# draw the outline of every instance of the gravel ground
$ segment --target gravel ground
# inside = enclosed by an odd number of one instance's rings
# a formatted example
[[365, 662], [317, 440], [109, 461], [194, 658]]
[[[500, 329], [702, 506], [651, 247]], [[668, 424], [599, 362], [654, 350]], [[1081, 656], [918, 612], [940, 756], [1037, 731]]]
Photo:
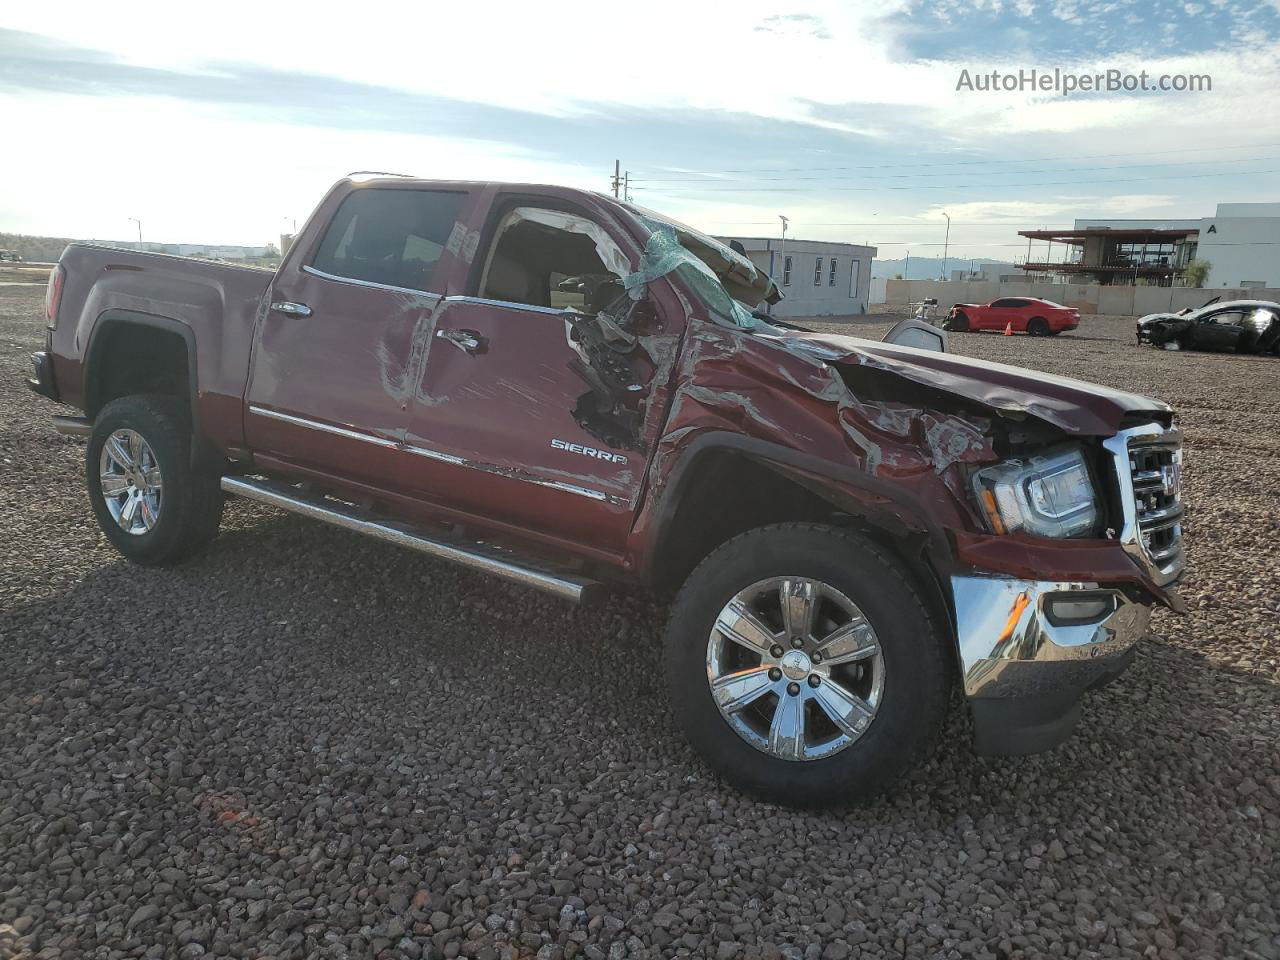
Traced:
[[[1024, 759], [975, 759], [958, 710], [937, 759], [873, 809], [817, 814], [777, 809], [736, 795], [711, 778], [674, 730], [664, 709], [656, 660], [663, 610], [629, 596], [588, 611], [313, 523], [235, 502], [209, 557], [173, 571], [130, 568], [99, 536], [82, 491], [82, 447], [47, 426], [55, 407], [25, 390], [26, 354], [42, 340], [39, 288], [0, 288], [0, 458], [12, 498], [0, 521], [4, 550], [0, 603], [0, 957], [662, 957], [1207, 957], [1280, 958], [1280, 609], [1275, 588], [1280, 558], [1280, 441], [1276, 434], [1280, 361], [1165, 353], [1131, 347], [1129, 321], [1087, 318], [1079, 332], [1047, 341], [972, 334], [953, 338], [956, 351], [1077, 375], [1153, 394], [1176, 404], [1186, 430], [1190, 617], [1159, 616], [1131, 671], [1088, 701], [1082, 731], [1052, 754]], [[877, 336], [887, 323], [853, 328]]]

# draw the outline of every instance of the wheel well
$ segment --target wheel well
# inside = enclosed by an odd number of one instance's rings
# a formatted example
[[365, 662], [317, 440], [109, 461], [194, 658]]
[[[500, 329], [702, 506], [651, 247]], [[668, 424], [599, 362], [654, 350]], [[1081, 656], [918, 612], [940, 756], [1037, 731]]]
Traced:
[[107, 322], [95, 335], [87, 366], [85, 413], [92, 419], [104, 405], [117, 398], [135, 394], [164, 394], [190, 400], [191, 384], [187, 343], [179, 333], [147, 324], [124, 321]]
[[653, 586], [664, 594], [676, 589], [700, 561], [716, 547], [746, 530], [773, 523], [791, 521], [822, 521], [832, 519], [838, 513], [833, 506], [803, 486], [745, 455], [731, 451], [711, 451], [700, 455], [692, 474], [679, 488], [679, 502], [663, 532], [652, 563]]
[[867, 517], [846, 511], [808, 487], [748, 455], [732, 450], [712, 450], [700, 455], [691, 475], [677, 491], [680, 499], [657, 544], [651, 565], [650, 586], [661, 596], [670, 596], [680, 587], [697, 564], [721, 544], [750, 529], [785, 522], [821, 522], [851, 528], [881, 546], [898, 559], [920, 587], [935, 617], [949, 635], [952, 623], [945, 579], [931, 560], [940, 546], [924, 534], [893, 530]]

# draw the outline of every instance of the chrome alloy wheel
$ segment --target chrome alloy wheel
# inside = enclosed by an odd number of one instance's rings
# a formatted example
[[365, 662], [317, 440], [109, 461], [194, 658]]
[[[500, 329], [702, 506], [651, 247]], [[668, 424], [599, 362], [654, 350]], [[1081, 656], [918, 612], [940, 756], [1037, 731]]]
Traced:
[[749, 744], [774, 757], [795, 762], [828, 758], [856, 742], [872, 724], [881, 700], [885, 672], [883, 655], [875, 631], [855, 603], [840, 591], [821, 581], [796, 577], [780, 577], [757, 582], [735, 595], [722, 609], [708, 639], [706, 669], [712, 696], [726, 722]]
[[102, 447], [100, 458], [100, 489], [109, 512], [118, 525], [129, 534], [140, 535], [150, 532], [158, 521], [162, 497], [162, 478], [158, 462], [152, 449], [145, 439], [134, 430], [123, 428], [113, 432]]

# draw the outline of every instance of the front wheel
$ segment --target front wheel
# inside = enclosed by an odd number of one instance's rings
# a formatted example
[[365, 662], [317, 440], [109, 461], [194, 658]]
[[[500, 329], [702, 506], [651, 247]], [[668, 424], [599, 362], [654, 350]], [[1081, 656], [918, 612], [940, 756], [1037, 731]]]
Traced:
[[92, 507], [103, 533], [126, 558], [141, 565], [173, 564], [202, 551], [216, 534], [222, 514], [223, 499], [216, 471], [193, 461], [190, 419], [184, 403], [176, 398], [159, 395], [133, 395], [114, 400], [101, 409], [94, 422], [86, 452], [86, 480]]
[[943, 635], [911, 577], [890, 554], [864, 538], [838, 528], [813, 524], [785, 524], [753, 530], [724, 544], [703, 561], [686, 582], [674, 604], [665, 639], [666, 677], [674, 713], [688, 740], [716, 772], [733, 785], [768, 800], [800, 808], [872, 800], [931, 752], [947, 708], [949, 679]]
[[969, 320], [966, 314], [962, 312], [958, 312], [952, 317], [948, 321], [946, 328], [949, 332], [968, 332], [970, 327]]

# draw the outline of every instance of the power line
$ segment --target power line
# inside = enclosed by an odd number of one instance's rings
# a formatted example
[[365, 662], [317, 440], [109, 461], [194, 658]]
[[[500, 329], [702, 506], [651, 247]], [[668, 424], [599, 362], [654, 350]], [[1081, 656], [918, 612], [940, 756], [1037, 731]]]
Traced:
[[[802, 181], [814, 181], [906, 179], [955, 176], [953, 172], [931, 173], [871, 175], [799, 176], [741, 178], [722, 178], [714, 177], [704, 178], [634, 179], [633, 183], [684, 183], [715, 184], [739, 182]], [[1105, 166], [1072, 167], [1056, 169], [1023, 170], [1009, 171], [1011, 175], [1051, 174], [1077, 172], [1094, 172], [1102, 170], [1123, 170], [1146, 169], [1154, 167], [1183, 167], [1193, 165], [1262, 162], [1280, 159], [1274, 155], [1261, 157], [1217, 159], [1145, 164], [1126, 164]]]
[[[1278, 171], [1268, 169], [1255, 171], [1238, 171], [1129, 178], [1113, 178], [1055, 181], [979, 184], [967, 184], [881, 185], [862, 187], [838, 186], [825, 188], [830, 191], [849, 192], [865, 192], [879, 190], [895, 190], [900, 191], [977, 189], [988, 190], [998, 188], [1054, 186], [1084, 186], [1097, 183], [1106, 184], [1176, 180], [1187, 180], [1220, 177], [1235, 177], [1273, 174]], [[667, 194], [693, 191], [701, 192], [780, 193], [801, 193], [813, 190], [809, 187], [802, 188], [735, 186], [708, 186], [697, 190], [688, 187], [672, 189], [635, 187], [636, 190]]]
[[1060, 156], [998, 160], [982, 159], [943, 161], [909, 164], [899, 163], [813, 167], [734, 168], [718, 171], [719, 173], [796, 172], [835, 170], [892, 169], [989, 164], [1005, 164], [1047, 162], [1074, 160], [1105, 159], [1120, 157], [1178, 155], [1193, 153], [1280, 146], [1280, 141], [1246, 144], [1222, 145], [1212, 147], [1190, 148], [1156, 151], [1134, 151], [1104, 154], [1086, 155], [1077, 154]]

